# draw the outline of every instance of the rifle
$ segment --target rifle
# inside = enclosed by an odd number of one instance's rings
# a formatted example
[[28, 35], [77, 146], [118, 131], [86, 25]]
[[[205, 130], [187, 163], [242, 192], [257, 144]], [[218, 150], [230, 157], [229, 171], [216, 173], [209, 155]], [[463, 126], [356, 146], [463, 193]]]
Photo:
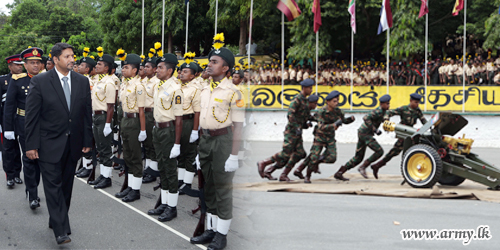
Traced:
[[96, 149], [95, 138], [93, 138], [93, 143], [92, 150], [91, 155], [92, 153], [92, 163], [93, 167], [89, 176], [87, 180], [87, 185], [90, 181], [94, 181], [95, 179], [95, 174], [97, 163], [97, 156]]
[[[193, 238], [200, 235], [204, 233], [205, 228], [205, 224], [207, 208], [205, 201], [204, 192], [204, 183], [205, 183], [202, 171], [198, 169], [198, 180], [199, 192], [198, 190], [199, 203], [198, 207], [196, 209], [192, 210], [193, 215], [194, 214], [199, 211], [200, 211], [200, 218], [193, 234]], [[188, 192], [184, 185], [183, 190], [187, 195], [192, 196], [189, 194], [193, 194], [193, 190], [189, 191]]]

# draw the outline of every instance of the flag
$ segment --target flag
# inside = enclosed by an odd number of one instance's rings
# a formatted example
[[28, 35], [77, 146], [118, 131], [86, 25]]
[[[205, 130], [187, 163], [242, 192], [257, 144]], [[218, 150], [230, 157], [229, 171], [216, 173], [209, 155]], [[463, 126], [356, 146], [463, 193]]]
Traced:
[[380, 22], [378, 30], [378, 34], [379, 34], [385, 31], [389, 28], [391, 28], [393, 24], [392, 13], [390, 5], [390, 0], [382, 0], [382, 4], [380, 16]]
[[423, 17], [424, 15], [428, 14], [429, 10], [428, 9], [428, 0], [421, 0], [421, 6], [419, 16], [419, 18]]
[[296, 18], [301, 14], [301, 10], [299, 8], [297, 4], [294, 0], [280, 0], [277, 5], [277, 8], [287, 17], [288, 21], [291, 21]]
[[500, 14], [500, 6], [499, 8], [499, 16]]
[[354, 33], [356, 33], [356, 27], [355, 10], [355, 0], [350, 0], [348, 6], [348, 12], [349, 12], [351, 16], [351, 19], [350, 24], [351, 22], [351, 27]]
[[452, 14], [453, 16], [457, 16], [462, 9], [463, 11], [464, 5], [464, 1], [462, 0], [456, 0], [456, 2], [453, 9]]
[[137, 3], [137, 0], [134, 0], [135, 3]]
[[314, 13], [314, 32], [316, 33], [319, 29], [322, 24], [321, 22], [321, 18], [320, 1], [318, 0], [314, 0], [312, 8], [312, 12]]

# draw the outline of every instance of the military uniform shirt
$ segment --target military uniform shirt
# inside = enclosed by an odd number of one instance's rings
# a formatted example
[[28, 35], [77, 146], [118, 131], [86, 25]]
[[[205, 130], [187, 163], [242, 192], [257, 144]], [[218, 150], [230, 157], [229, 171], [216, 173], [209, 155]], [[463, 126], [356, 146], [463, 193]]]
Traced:
[[26, 73], [22, 73], [20, 74], [12, 75], [7, 91], [5, 105], [4, 103], [3, 130], [6, 131], [15, 131], [15, 117], [17, 113], [17, 109], [25, 110], [26, 98], [28, 94], [31, 77]]
[[200, 100], [200, 94], [201, 90], [196, 87], [196, 83], [192, 81], [190, 82], [185, 84], [181, 83], [181, 88], [184, 96], [183, 105], [183, 114], [185, 115], [190, 114], [194, 114], [195, 112], [199, 112], [201, 111]]
[[244, 122], [245, 117], [243, 97], [241, 92], [235, 87], [231, 80], [224, 78], [212, 91], [210, 85], [209, 85], [202, 89], [200, 96], [201, 103], [200, 122], [200, 127], [204, 129], [219, 129], [231, 126], [235, 122]]
[[116, 97], [116, 92], [115, 85], [114, 81], [110, 75], [103, 75], [99, 76], [103, 78], [97, 82], [96, 82], [91, 92], [92, 102], [92, 109], [95, 111], [107, 111], [107, 104], [114, 104]]
[[398, 109], [388, 111], [384, 116], [384, 119], [389, 119], [389, 117], [391, 117], [395, 115], [400, 115], [401, 119], [400, 125], [401, 124], [411, 126], [415, 125], [418, 119], [420, 120], [422, 124], [428, 123], [422, 112], [420, 109], [421, 108], [413, 109], [409, 107], [411, 106], [407, 105], [406, 106], [402, 106], [397, 108]]
[[384, 120], [384, 116], [386, 112], [385, 110], [384, 110], [380, 107], [379, 107], [373, 110], [368, 114], [363, 117], [363, 123], [358, 130], [359, 135], [360, 134], [369, 135], [373, 135], [380, 125]]
[[317, 116], [317, 121], [318, 127], [316, 131], [318, 137], [323, 137], [326, 141], [328, 136], [335, 136], [335, 130], [332, 124], [340, 119], [343, 123], [348, 124], [353, 122], [352, 118], [346, 118], [343, 111], [340, 108], [336, 107], [333, 111], [329, 111], [326, 104], [323, 108], [318, 111]]
[[120, 93], [120, 98], [122, 105], [123, 112], [132, 113], [138, 113], [140, 108], [145, 107], [145, 97], [146, 95], [144, 87], [140, 82], [140, 78], [138, 75], [130, 79], [124, 79]]
[[302, 93], [298, 93], [300, 94], [296, 95], [290, 104], [287, 115], [288, 119], [288, 123], [286, 129], [289, 130], [294, 130], [300, 128], [302, 128], [303, 124], [306, 122], [310, 115], [310, 112], [307, 99]]
[[165, 81], [160, 81], [155, 89], [154, 94], [154, 115], [155, 121], [160, 123], [167, 122], [175, 120], [176, 116], [183, 116], [183, 106], [184, 96], [180, 86], [174, 77], [172, 77]]
[[153, 78], [149, 78], [147, 77], [143, 79], [143, 84], [146, 91], [145, 106], [147, 108], [153, 108], [154, 106], [154, 90], [157, 85], [160, 81], [156, 76], [151, 77]]

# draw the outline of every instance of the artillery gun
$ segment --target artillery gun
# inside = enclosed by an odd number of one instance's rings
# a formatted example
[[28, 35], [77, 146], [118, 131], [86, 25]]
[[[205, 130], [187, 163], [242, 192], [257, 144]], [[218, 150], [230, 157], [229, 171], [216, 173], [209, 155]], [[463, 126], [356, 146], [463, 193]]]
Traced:
[[443, 185], [458, 186], [466, 179], [483, 184], [494, 190], [500, 190], [500, 170], [492, 164], [480, 159], [478, 155], [471, 152], [471, 148], [473, 143], [473, 139], [465, 139], [465, 133], [461, 139], [452, 137], [468, 124], [467, 120], [459, 114], [455, 114], [448, 112], [440, 112], [433, 115], [431, 119], [419, 129], [389, 121], [385, 121], [383, 125], [384, 130], [390, 132], [394, 131], [396, 134], [396, 138], [404, 140], [404, 144], [403, 155], [401, 163], [401, 170], [404, 180], [411, 186], [415, 188], [429, 188], [435, 185], [437, 182]]

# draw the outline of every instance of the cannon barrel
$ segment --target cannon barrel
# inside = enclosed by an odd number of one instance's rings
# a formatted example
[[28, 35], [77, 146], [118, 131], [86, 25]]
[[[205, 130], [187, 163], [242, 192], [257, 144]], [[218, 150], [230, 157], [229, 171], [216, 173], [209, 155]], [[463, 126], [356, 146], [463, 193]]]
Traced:
[[396, 132], [396, 138], [400, 139], [404, 139], [408, 137], [410, 137], [417, 132], [417, 129], [413, 128], [413, 127], [401, 124], [397, 124], [394, 122], [388, 121], [384, 121], [383, 128], [385, 131], [390, 132]]

